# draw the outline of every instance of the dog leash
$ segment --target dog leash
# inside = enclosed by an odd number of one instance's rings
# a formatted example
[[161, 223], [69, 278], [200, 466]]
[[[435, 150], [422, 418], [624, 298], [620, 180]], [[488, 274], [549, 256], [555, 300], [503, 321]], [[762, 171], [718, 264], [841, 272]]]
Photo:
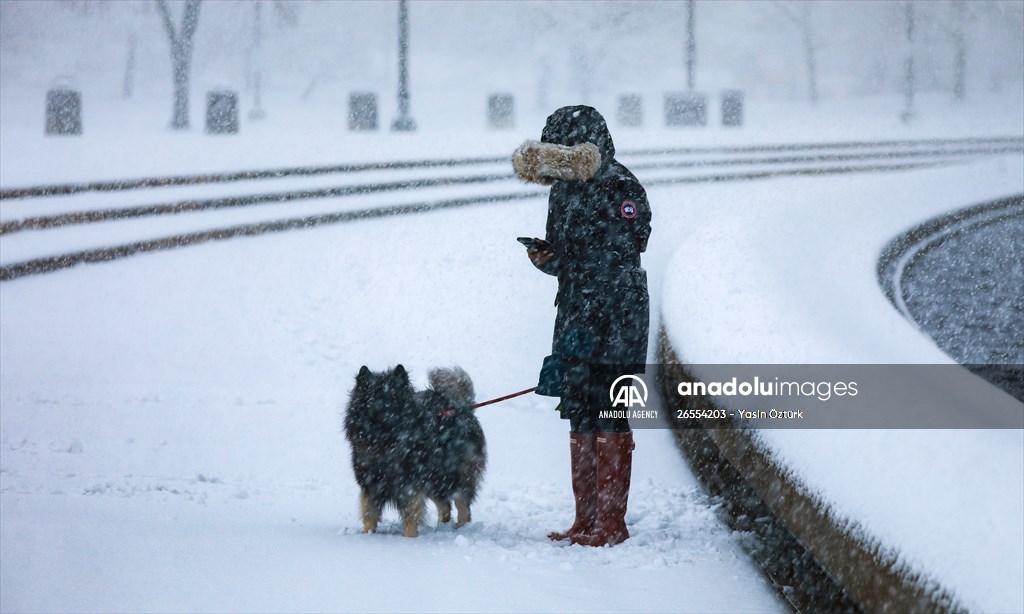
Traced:
[[[497, 403], [533, 392], [537, 389], [537, 386], [527, 389], [473, 405], [469, 408], [474, 410], [478, 408]], [[439, 413], [440, 417], [446, 417], [452, 415], [456, 412], [456, 408], [448, 408]]]

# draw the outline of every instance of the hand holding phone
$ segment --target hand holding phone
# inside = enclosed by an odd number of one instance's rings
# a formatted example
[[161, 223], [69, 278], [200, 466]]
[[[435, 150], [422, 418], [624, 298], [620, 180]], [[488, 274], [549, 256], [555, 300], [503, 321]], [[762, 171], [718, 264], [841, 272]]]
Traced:
[[516, 239], [527, 248], [527, 254], [532, 263], [537, 266], [543, 266], [554, 257], [554, 252], [551, 244], [544, 240], [535, 237], [531, 238], [527, 237], [519, 237]]
[[534, 237], [533, 238], [527, 237], [519, 237], [516, 239], [528, 249], [542, 251], [551, 251], [551, 244], [544, 240]]

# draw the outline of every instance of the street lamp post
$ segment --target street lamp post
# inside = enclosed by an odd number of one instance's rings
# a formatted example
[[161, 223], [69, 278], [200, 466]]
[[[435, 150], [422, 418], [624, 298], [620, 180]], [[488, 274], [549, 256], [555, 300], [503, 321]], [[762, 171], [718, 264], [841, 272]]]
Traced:
[[695, 36], [695, 24], [694, 20], [695, 14], [695, 0], [688, 0], [686, 7], [687, 21], [686, 60], [687, 82], [687, 88], [691, 93], [695, 88], [696, 43]]
[[905, 6], [906, 48], [904, 92], [905, 98], [905, 106], [900, 118], [903, 123], [909, 123], [915, 118], [914, 101], [916, 82], [914, 59], [914, 39], [915, 17], [913, 0], [906, 0]]
[[408, 57], [408, 11], [407, 0], [400, 0], [399, 5], [399, 76], [398, 101], [399, 115], [392, 124], [392, 130], [406, 132], [415, 130], [416, 126], [415, 122], [409, 115]]
[[251, 50], [253, 98], [253, 105], [249, 113], [249, 120], [258, 120], [266, 118], [266, 114], [261, 105], [262, 69], [263, 60], [262, 43], [262, 31], [261, 2], [257, 0], [253, 5], [254, 12]]

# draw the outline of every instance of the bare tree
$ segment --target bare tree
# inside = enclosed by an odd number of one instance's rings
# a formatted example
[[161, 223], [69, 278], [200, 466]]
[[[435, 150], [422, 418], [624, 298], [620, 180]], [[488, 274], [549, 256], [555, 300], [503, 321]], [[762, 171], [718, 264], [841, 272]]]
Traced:
[[960, 102], [964, 100], [966, 95], [967, 62], [966, 37], [965, 31], [968, 19], [968, 9], [966, 0], [950, 0], [941, 4], [932, 3], [918, 7], [917, 20], [926, 39], [929, 28], [949, 41], [952, 57], [950, 82], [954, 100]]
[[171, 125], [172, 129], [189, 129], [189, 116], [190, 79], [193, 43], [198, 21], [201, 0], [187, 0], [179, 28], [175, 29], [166, 0], [156, 0], [164, 27], [169, 39], [171, 49], [174, 90], [173, 113]]
[[[635, 35], [639, 25], [647, 18], [655, 3], [637, 2], [599, 3], [595, 5], [583, 3], [554, 4], [536, 2], [523, 4], [532, 10], [523, 13], [524, 24], [529, 24], [529, 35], [537, 40], [544, 36], [555, 36], [568, 51], [568, 63], [569, 81], [577, 92], [582, 103], [593, 104], [594, 84], [622, 65], [623, 57], [609, 62], [609, 55], [614, 47], [606, 43], [609, 39]], [[543, 69], [544, 64], [538, 61], [538, 68]]]
[[[524, 37], [528, 40], [531, 48], [538, 48], [544, 36], [558, 30], [558, 21], [550, 8], [540, 3], [530, 5], [533, 10], [516, 11], [516, 18], [521, 21], [515, 29], [522, 32]], [[550, 109], [550, 97], [553, 74], [552, 60], [547, 54], [539, 54], [534, 58], [535, 68], [534, 74], [537, 80], [535, 107], [537, 111], [546, 111]]]
[[122, 83], [122, 98], [128, 100], [134, 95], [136, 76], [138, 70], [137, 61], [139, 46], [139, 27], [144, 15], [147, 20], [153, 4], [147, 3], [123, 2], [117, 5], [121, 10], [122, 28], [127, 34], [125, 42], [126, 46], [124, 67]]
[[808, 92], [811, 103], [816, 104], [819, 98], [817, 68], [817, 53], [820, 47], [816, 35], [812, 9], [815, 5], [809, 0], [803, 0], [798, 3], [798, 8], [784, 2], [775, 2], [774, 6], [798, 31], [804, 52], [807, 74]]
[[636, 5], [623, 3], [609, 5], [598, 11], [589, 11], [585, 18], [576, 24], [575, 44], [572, 48], [573, 53], [570, 58], [570, 73], [583, 101], [587, 103], [593, 103], [592, 96], [595, 81], [598, 77], [598, 71], [609, 64], [608, 57], [612, 49], [610, 45], [604, 44], [604, 40], [624, 36], [635, 30], [636, 24], [643, 19]]
[[[263, 47], [263, 42], [265, 35], [262, 12], [263, 0], [253, 0], [252, 4], [253, 14], [252, 27], [249, 44], [247, 58], [248, 67], [246, 77], [246, 83], [253, 96], [253, 102], [249, 114], [249, 120], [258, 120], [266, 117], [266, 113], [262, 107], [262, 90], [264, 82], [265, 61]], [[281, 0], [274, 0], [273, 6], [280, 28], [293, 27], [297, 24], [298, 6]]]

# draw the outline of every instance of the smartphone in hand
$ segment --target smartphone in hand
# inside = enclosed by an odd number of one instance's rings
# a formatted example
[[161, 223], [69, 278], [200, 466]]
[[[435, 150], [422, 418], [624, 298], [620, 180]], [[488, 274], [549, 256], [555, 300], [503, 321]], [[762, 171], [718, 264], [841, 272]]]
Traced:
[[519, 237], [516, 239], [528, 249], [536, 249], [542, 251], [549, 251], [551, 248], [551, 244], [544, 240], [534, 237], [533, 238], [527, 237]]

